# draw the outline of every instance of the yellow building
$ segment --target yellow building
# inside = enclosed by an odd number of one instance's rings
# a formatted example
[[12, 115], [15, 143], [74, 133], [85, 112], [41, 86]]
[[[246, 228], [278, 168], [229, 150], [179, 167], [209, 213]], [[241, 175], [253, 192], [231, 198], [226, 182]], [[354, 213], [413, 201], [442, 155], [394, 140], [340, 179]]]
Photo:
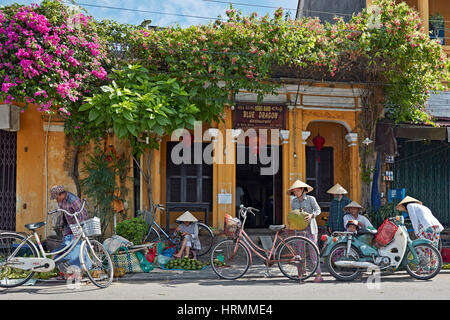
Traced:
[[[361, 106], [358, 88], [349, 84], [334, 83], [300, 84], [293, 82], [284, 84], [276, 96], [266, 95], [262, 103], [257, 103], [256, 95], [242, 91], [236, 98], [236, 104], [225, 108], [223, 123], [211, 125], [203, 124], [200, 137], [194, 137], [194, 143], [203, 143], [205, 147], [211, 143], [211, 139], [203, 141], [203, 137], [206, 132], [226, 139], [216, 139], [214, 153], [216, 161], [209, 165], [176, 166], [171, 161], [170, 154], [177, 142], [166, 137], [162, 140], [160, 149], [153, 152], [150, 164], [153, 202], [165, 204], [206, 202], [209, 213], [209, 224], [218, 229], [223, 229], [224, 214], [236, 215], [236, 190], [244, 190], [243, 203], [262, 209], [262, 215], [249, 221], [249, 226], [257, 228], [273, 224], [286, 223], [286, 216], [290, 209], [290, 199], [285, 192], [296, 179], [300, 179], [315, 187], [314, 194], [318, 199], [325, 216], [330, 197], [324, 192], [336, 182], [348, 189], [351, 200], [360, 201], [360, 169], [358, 147], [365, 137], [358, 136], [358, 114]], [[73, 193], [76, 189], [72, 176], [73, 148], [64, 132], [62, 119], [43, 118], [34, 105], [20, 115], [20, 126], [12, 131], [0, 130], [0, 181], [4, 182], [0, 195], [2, 206], [0, 217], [0, 228], [25, 231], [24, 225], [46, 219], [46, 212], [55, 208], [57, 203], [50, 201], [49, 188], [57, 183], [64, 185]], [[261, 164], [236, 164], [238, 151], [253, 149], [252, 142], [247, 147], [235, 136], [240, 128], [244, 133], [255, 126], [244, 118], [242, 111], [247, 111], [248, 118], [259, 117], [260, 112], [269, 112], [264, 120], [258, 124], [257, 130], [278, 130], [280, 137], [276, 142], [269, 132], [267, 144], [277, 150], [280, 161], [279, 169], [271, 175], [260, 175]], [[140, 182], [135, 187], [132, 182], [128, 183], [129, 191], [125, 205], [128, 216], [132, 216], [137, 209], [148, 210], [147, 187], [130, 160], [129, 176]], [[418, 10], [427, 29], [430, 15], [440, 13], [444, 18], [446, 28], [450, 20], [450, 8], [446, 0], [408, 0], [407, 3]], [[126, 142], [112, 138], [106, 144], [113, 143], [119, 154], [130, 155], [130, 150]], [[164, 214], [157, 218], [162, 225], [173, 223], [180, 209], [174, 208], [167, 222]], [[324, 138], [323, 148], [318, 153], [312, 140], [319, 135]], [[205, 214], [193, 208], [199, 218], [205, 220]], [[141, 159], [142, 167], [146, 168], [146, 156]], [[444, 45], [445, 51], [450, 52], [450, 46]], [[318, 223], [323, 225], [323, 221], [319, 218]], [[83, 155], [78, 163], [83, 163]], [[367, 6], [373, 1], [367, 0]]]
[[[286, 223], [286, 217], [290, 209], [290, 197], [286, 195], [286, 191], [295, 180], [300, 179], [315, 187], [314, 193], [326, 216], [331, 196], [325, 192], [336, 183], [343, 185], [349, 192], [349, 196], [358, 202], [360, 198], [360, 174], [357, 126], [360, 101], [358, 88], [348, 84], [288, 84], [282, 86], [277, 95], [266, 95], [261, 103], [257, 103], [256, 94], [241, 92], [236, 95], [236, 105], [225, 107], [224, 122], [210, 126], [202, 124], [200, 133], [191, 132], [192, 144], [187, 143], [186, 148], [191, 150], [190, 160], [195, 152], [195, 144], [201, 152], [209, 145], [214, 145], [214, 162], [209, 165], [203, 162], [195, 164], [176, 164], [172, 152], [176, 146], [183, 147], [181, 138], [172, 140], [167, 136], [161, 143], [161, 148], [153, 153], [152, 168], [153, 201], [179, 207], [171, 209], [169, 224], [173, 224], [180, 211], [184, 208], [194, 211], [199, 219], [204, 220], [206, 215], [203, 209], [195, 208], [194, 202], [200, 206], [206, 202], [209, 210], [209, 224], [215, 228], [222, 230], [225, 213], [236, 216], [236, 207], [240, 204], [236, 196], [244, 190], [243, 205], [256, 207], [261, 210], [260, 216], [249, 219], [248, 227], [261, 228], [273, 224]], [[261, 168], [268, 167], [268, 162], [275, 161], [275, 154], [280, 158], [279, 166], [273, 166], [273, 173], [261, 173]], [[323, 147], [319, 153], [313, 143], [314, 138], [319, 135], [324, 138]], [[147, 209], [146, 186], [141, 183], [142, 209]], [[261, 149], [273, 147], [263, 165], [260, 157], [267, 154]], [[258, 138], [248, 137], [252, 128], [256, 131]], [[250, 163], [252, 153], [258, 159], [257, 163]], [[162, 214], [160, 222], [166, 226], [166, 215]], [[256, 140], [263, 146], [254, 152]], [[239, 161], [239, 152], [245, 155], [245, 161]], [[267, 131], [267, 138], [261, 137]], [[323, 220], [319, 219], [319, 224], [324, 224]]]

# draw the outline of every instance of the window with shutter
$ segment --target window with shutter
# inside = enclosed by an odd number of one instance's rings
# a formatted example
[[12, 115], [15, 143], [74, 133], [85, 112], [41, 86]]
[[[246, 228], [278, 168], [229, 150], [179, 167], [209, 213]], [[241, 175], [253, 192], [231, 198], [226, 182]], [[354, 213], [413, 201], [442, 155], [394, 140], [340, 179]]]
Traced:
[[[167, 171], [166, 175], [167, 185], [167, 202], [207, 202], [212, 203], [212, 182], [213, 166], [204, 163], [200, 164], [194, 164], [194, 142], [191, 146], [191, 160], [190, 164], [182, 164], [178, 165], [173, 163], [171, 157], [172, 148], [179, 142], [167, 142], [167, 149], [166, 165]], [[209, 143], [202, 143], [202, 150], [204, 150]]]

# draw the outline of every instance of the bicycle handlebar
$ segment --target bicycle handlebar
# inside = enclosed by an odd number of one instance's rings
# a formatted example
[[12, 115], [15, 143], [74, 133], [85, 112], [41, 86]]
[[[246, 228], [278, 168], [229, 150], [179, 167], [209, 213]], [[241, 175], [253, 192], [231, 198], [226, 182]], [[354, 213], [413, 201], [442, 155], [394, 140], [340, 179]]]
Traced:
[[242, 217], [245, 217], [247, 213], [248, 212], [252, 213], [255, 217], [255, 212], [258, 213], [260, 212], [260, 210], [252, 207], [245, 207], [242, 205], [240, 205], [240, 213]]

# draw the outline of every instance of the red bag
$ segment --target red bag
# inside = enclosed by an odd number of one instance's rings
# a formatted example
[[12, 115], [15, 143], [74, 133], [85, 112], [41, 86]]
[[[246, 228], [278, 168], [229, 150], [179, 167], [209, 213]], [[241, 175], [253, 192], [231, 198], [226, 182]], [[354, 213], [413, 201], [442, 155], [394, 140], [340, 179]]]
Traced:
[[374, 247], [380, 248], [385, 246], [390, 242], [391, 242], [394, 237], [397, 230], [398, 230], [398, 226], [397, 226], [392, 222], [387, 219], [386, 219], [378, 229], [377, 233], [372, 243], [376, 246]]
[[150, 248], [145, 256], [148, 261], [152, 263], [154, 261], [156, 254], [156, 247], [152, 247], [154, 248]]

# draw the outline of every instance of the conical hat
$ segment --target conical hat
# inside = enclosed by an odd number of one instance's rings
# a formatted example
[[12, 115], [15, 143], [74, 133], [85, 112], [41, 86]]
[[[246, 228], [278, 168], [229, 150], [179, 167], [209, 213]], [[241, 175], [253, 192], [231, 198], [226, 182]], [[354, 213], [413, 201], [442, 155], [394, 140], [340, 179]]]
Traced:
[[397, 210], [402, 211], [406, 211], [406, 209], [405, 204], [410, 203], [417, 203], [421, 205], [422, 205], [422, 202], [416, 199], [409, 196], [407, 196], [401, 201], [400, 201], [396, 207]]
[[188, 211], [187, 211], [184, 213], [176, 219], [176, 221], [183, 222], [197, 222], [198, 220]]
[[332, 194], [345, 194], [349, 193], [339, 184], [337, 184], [335, 185], [327, 191], [327, 193]]
[[365, 209], [360, 205], [360, 204], [355, 201], [353, 201], [346, 206], [344, 208], [345, 211], [348, 211], [349, 208], [357, 208], [361, 210]]
[[290, 195], [292, 194], [292, 190], [298, 188], [307, 188], [307, 189], [306, 193], [311, 192], [314, 188], [303, 182], [299, 180], [296, 180], [292, 186], [288, 189], [287, 194]]

